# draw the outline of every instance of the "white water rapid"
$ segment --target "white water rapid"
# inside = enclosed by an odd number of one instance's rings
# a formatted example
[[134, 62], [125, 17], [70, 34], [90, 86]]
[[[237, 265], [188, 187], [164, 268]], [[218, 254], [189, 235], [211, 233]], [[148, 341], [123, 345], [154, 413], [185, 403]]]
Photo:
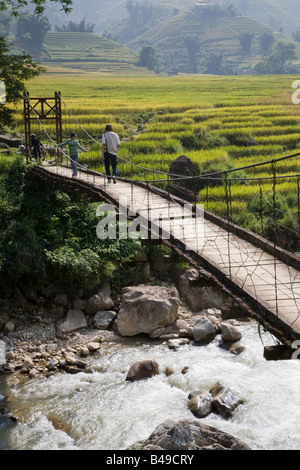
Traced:
[[[48, 379], [28, 379], [21, 385], [8, 385], [4, 382], [5, 376], [0, 377], [0, 409], [3, 403], [23, 421], [14, 424], [6, 420], [0, 423], [0, 449], [37, 450], [121, 450], [148, 436], [160, 423], [169, 418], [179, 420], [183, 418], [196, 419], [188, 409], [188, 393], [200, 389], [209, 389], [215, 382], [220, 381], [246, 399], [245, 404], [239, 406], [231, 419], [225, 420], [213, 413], [202, 421], [227, 432], [240, 439], [252, 449], [263, 450], [281, 450], [300, 449], [300, 360], [266, 361], [263, 357], [263, 348], [256, 322], [238, 327], [243, 335], [241, 342], [246, 348], [238, 357], [220, 348], [217, 340], [206, 346], [187, 345], [174, 352], [164, 344], [143, 343], [135, 340], [130, 346], [120, 347], [109, 355], [98, 354], [91, 359], [94, 370], [92, 374], [82, 373], [71, 375], [59, 373]], [[150, 379], [133, 383], [125, 381], [128, 369], [136, 360], [152, 357], [160, 364], [160, 374]], [[175, 373], [168, 377], [163, 372], [166, 365], [175, 368]], [[263, 334], [264, 345], [272, 345], [274, 340], [267, 334]], [[190, 368], [185, 375], [181, 371], [186, 365]], [[64, 426], [55, 426], [55, 422], [63, 422]]]

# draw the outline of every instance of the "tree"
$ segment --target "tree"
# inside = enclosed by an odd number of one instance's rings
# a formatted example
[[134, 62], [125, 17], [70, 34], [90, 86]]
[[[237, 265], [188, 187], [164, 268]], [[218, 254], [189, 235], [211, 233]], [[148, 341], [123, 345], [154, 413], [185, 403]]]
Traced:
[[[13, 47], [6, 38], [0, 35], [0, 79], [4, 82], [6, 89], [6, 104], [15, 104], [21, 99], [24, 91], [26, 91], [25, 82], [37, 76], [46, 69], [35, 63], [31, 56], [25, 53], [17, 53], [13, 52]], [[5, 11], [10, 12], [12, 16], [19, 16], [19, 10], [30, 3], [35, 6], [35, 14], [42, 14], [45, 8], [47, 0], [0, 0], [0, 11]], [[12, 125], [14, 121], [14, 111], [4, 104], [0, 104], [0, 126]], [[71, 11], [72, 0], [49, 0], [52, 2], [60, 3], [63, 9], [66, 13]]]
[[256, 69], [259, 74], [282, 74], [286, 72], [286, 65], [289, 60], [294, 60], [296, 57], [296, 51], [295, 44], [282, 41], [279, 41], [276, 45], [272, 54], [265, 60], [256, 65]]
[[293, 38], [295, 41], [300, 43], [300, 30], [298, 30], [292, 33]]
[[[44, 11], [48, 0], [4, 0], [0, 0], [0, 11], [4, 11], [6, 10], [10, 11], [13, 16], [18, 16], [21, 9], [25, 7], [30, 3], [35, 6], [34, 14], [42, 14]], [[71, 7], [74, 0], [49, 0], [51, 2], [60, 3], [63, 11], [67, 13], [71, 12], [72, 8]]]
[[[5, 83], [6, 89], [6, 104], [10, 103], [15, 104], [21, 99], [24, 91], [26, 90], [24, 82], [39, 75], [45, 69], [33, 61], [32, 57], [27, 54], [11, 54], [10, 50], [10, 46], [3, 37], [0, 37], [0, 79]], [[0, 105], [0, 125], [12, 125], [14, 112], [12, 109], [8, 108], [4, 105]]]
[[185, 45], [187, 49], [190, 63], [189, 68], [191, 73], [197, 73], [198, 71], [198, 67], [197, 58], [200, 50], [201, 44], [199, 37], [193, 37], [189, 36], [185, 38]]
[[92, 24], [86, 23], [85, 24], [86, 18], [84, 18], [79, 22], [81, 23], [77, 23], [70, 21], [67, 25], [59, 26], [55, 26], [55, 30], [58, 32], [82, 32], [93, 33], [94, 28], [96, 24]]
[[143, 67], [145, 67], [156, 72], [159, 72], [161, 67], [161, 55], [160, 51], [153, 46], [148, 44], [147, 45], [143, 45], [143, 46], [140, 52], [139, 61], [139, 65]]
[[224, 51], [222, 50], [217, 50], [207, 54], [205, 62], [206, 62], [206, 73], [213, 74], [222, 74], [223, 72]]
[[249, 53], [251, 48], [252, 42], [254, 40], [255, 34], [251, 32], [247, 31], [249, 32], [242, 33], [238, 38], [244, 52]]
[[42, 52], [43, 46], [44, 38], [47, 32], [51, 29], [51, 25], [46, 17], [41, 15], [34, 15], [26, 14], [18, 19], [17, 28], [17, 43], [24, 48], [25, 52], [29, 53], [35, 57], [40, 57]]
[[260, 35], [259, 42], [261, 50], [264, 54], [267, 54], [271, 49], [275, 41], [273, 33], [269, 32], [265, 32], [261, 37]]

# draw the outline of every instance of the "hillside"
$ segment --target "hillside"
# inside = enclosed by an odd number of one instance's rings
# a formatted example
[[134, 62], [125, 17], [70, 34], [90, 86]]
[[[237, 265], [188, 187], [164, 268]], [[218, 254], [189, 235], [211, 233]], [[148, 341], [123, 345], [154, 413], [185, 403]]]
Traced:
[[[205, 54], [214, 53], [220, 51], [224, 54], [224, 58], [231, 63], [232, 67], [244, 68], [255, 64], [261, 60], [261, 53], [259, 49], [257, 41], [260, 36], [267, 32], [272, 32], [271, 28], [264, 26], [253, 20], [243, 16], [230, 15], [229, 10], [222, 10], [218, 8], [204, 7], [199, 8], [194, 8], [187, 12], [183, 12], [161, 23], [137, 38], [126, 45], [137, 52], [145, 42], [152, 44], [163, 52], [165, 60], [173, 61], [173, 66], [181, 72], [189, 71], [191, 57], [188, 55], [187, 42], [189, 38], [197, 38], [200, 44], [199, 58]], [[250, 52], [245, 52], [242, 48], [239, 39], [239, 35], [248, 32], [255, 33], [255, 41]]]
[[[98, 71], [106, 73], [116, 72], [121, 73], [128, 73], [132, 72], [139, 73], [143, 70], [136, 66], [138, 55], [132, 50], [122, 45], [94, 34], [88, 33], [55, 32], [47, 34], [44, 44], [47, 52], [44, 56], [44, 63], [50, 70], [58, 67], [65, 70], [70, 70], [93, 72]], [[147, 73], [144, 69], [142, 73]]]
[[[231, 0], [231, 3], [239, 9], [243, 15], [253, 19], [269, 27], [276, 31], [282, 30], [285, 35], [292, 38], [292, 33], [300, 29], [299, 19], [300, 17], [300, 4], [299, 0], [285, 0], [284, 2], [281, 0]], [[222, 1], [225, 5], [225, 0]]]
[[[73, 0], [73, 12], [67, 16], [61, 14], [60, 9], [54, 9], [48, 0], [48, 7], [45, 13], [49, 19], [51, 24], [60, 25], [68, 23], [70, 21], [78, 22], [86, 17], [86, 21], [91, 24], [95, 24], [94, 33], [101, 34], [117, 21], [122, 19], [128, 16], [128, 11], [126, 6], [128, 0], [85, 0], [84, 2], [81, 0]], [[182, 11], [186, 10], [194, 6], [195, 0], [147, 0], [146, 3], [155, 5], [157, 4], [168, 7], [177, 8]], [[133, 0], [136, 1], [143, 1], [141, 0]]]

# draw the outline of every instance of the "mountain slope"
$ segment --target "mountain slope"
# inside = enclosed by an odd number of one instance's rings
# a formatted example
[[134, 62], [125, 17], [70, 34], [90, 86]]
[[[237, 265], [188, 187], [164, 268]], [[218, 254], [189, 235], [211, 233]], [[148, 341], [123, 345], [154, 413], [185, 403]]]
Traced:
[[270, 28], [260, 24], [255, 21], [243, 16], [238, 16], [230, 15], [228, 11], [224, 10], [207, 7], [194, 8], [187, 12], [181, 13], [161, 23], [134, 40], [128, 43], [127, 46], [138, 51], [144, 43], [149, 43], [154, 45], [161, 50], [165, 57], [172, 57], [175, 66], [182, 72], [187, 71], [190, 61], [186, 43], [189, 38], [198, 38], [201, 44], [200, 55], [211, 53], [218, 51], [223, 51], [225, 58], [237, 66], [247, 66], [256, 63], [261, 59], [261, 54], [256, 43], [252, 52], [246, 52], [242, 49], [239, 36], [244, 33], [250, 32], [255, 34], [257, 39], [266, 32], [273, 32]]
[[[284, 34], [292, 38], [292, 33], [300, 29], [300, 4], [299, 0], [232, 0], [230, 2], [240, 10], [242, 14], [272, 28], [274, 30], [278, 31], [281, 29]], [[223, 0], [224, 4], [225, 0]]]
[[47, 53], [44, 60], [48, 66], [55, 67], [59, 66], [65, 68], [87, 71], [116, 72], [135, 72], [140, 73], [142, 70], [136, 66], [138, 55], [132, 50], [122, 45], [94, 34], [88, 33], [78, 33], [56, 32], [54, 33], [48, 33], [44, 43]]

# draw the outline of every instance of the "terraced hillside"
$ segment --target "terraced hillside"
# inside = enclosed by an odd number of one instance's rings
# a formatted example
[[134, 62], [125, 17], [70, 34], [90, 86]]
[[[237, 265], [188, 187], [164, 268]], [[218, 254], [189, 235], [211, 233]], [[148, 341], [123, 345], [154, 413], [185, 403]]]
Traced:
[[[142, 44], [146, 41], [154, 45], [161, 50], [165, 57], [171, 56], [174, 64], [180, 72], [186, 72], [189, 65], [189, 56], [186, 43], [189, 38], [198, 38], [200, 45], [199, 57], [212, 52], [223, 51], [224, 57], [236, 66], [247, 66], [256, 63], [261, 60], [262, 53], [259, 50], [257, 41], [265, 32], [272, 32], [272, 29], [244, 16], [238, 16], [230, 15], [228, 11], [220, 9], [218, 14], [214, 8], [208, 7], [195, 7], [189, 11], [181, 13], [161, 23], [137, 38], [126, 45], [137, 51], [141, 48]], [[239, 38], [240, 35], [247, 32], [255, 33], [252, 50], [245, 52], [242, 47]]]
[[115, 42], [94, 34], [88, 33], [59, 32], [48, 33], [45, 40], [45, 45], [47, 52], [46, 65], [51, 68], [56, 67], [92, 72], [100, 71], [105, 73], [140, 72], [140, 69], [136, 65], [139, 56], [132, 50]]
[[292, 33], [300, 29], [299, 23], [300, 11], [300, 2], [297, 0], [285, 0], [284, 2], [281, 0], [232, 0], [231, 3], [241, 10], [242, 14], [259, 22], [265, 25], [270, 26], [276, 31], [282, 30], [285, 35], [292, 37]]

